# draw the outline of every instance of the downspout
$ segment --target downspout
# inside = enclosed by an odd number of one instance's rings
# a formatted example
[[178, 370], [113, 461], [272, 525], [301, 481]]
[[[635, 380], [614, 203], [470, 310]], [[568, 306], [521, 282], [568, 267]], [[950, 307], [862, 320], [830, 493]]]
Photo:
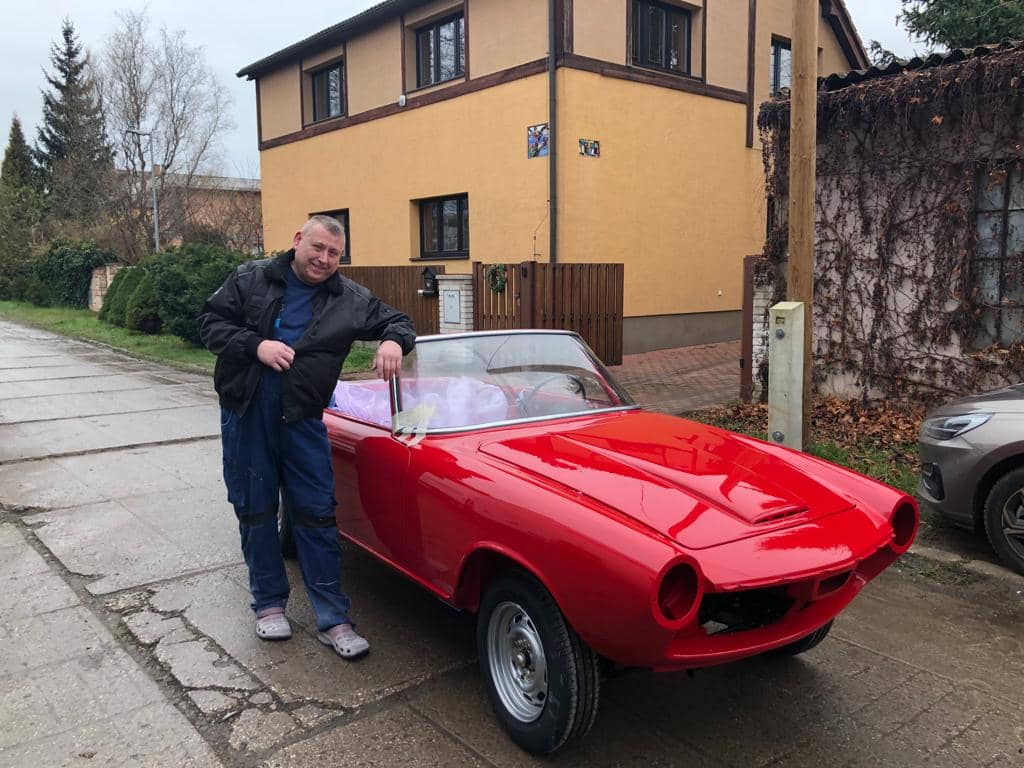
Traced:
[[556, 13], [556, 0], [548, 0], [549, 14], [549, 31], [548, 81], [549, 90], [548, 107], [549, 141], [548, 159], [549, 163], [549, 242], [549, 263], [557, 263], [557, 155], [556, 150], [557, 128], [556, 50], [557, 36]]

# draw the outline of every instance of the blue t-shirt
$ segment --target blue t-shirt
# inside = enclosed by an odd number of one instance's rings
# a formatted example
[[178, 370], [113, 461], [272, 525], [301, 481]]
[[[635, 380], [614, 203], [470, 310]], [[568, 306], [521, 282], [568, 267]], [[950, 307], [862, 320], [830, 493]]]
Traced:
[[296, 276], [292, 270], [288, 269], [286, 275], [286, 285], [279, 314], [274, 323], [274, 339], [285, 343], [293, 348], [304, 332], [312, 318], [312, 300], [320, 286], [311, 286], [304, 283]]

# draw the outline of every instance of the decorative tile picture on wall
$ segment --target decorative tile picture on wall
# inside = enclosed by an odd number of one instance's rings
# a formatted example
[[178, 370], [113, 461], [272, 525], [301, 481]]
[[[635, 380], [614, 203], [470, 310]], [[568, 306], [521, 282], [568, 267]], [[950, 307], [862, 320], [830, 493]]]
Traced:
[[544, 123], [527, 127], [527, 155], [528, 159], [548, 156], [549, 152], [549, 127], [548, 123]]
[[580, 138], [579, 141], [579, 153], [581, 156], [598, 158], [600, 157], [600, 141]]

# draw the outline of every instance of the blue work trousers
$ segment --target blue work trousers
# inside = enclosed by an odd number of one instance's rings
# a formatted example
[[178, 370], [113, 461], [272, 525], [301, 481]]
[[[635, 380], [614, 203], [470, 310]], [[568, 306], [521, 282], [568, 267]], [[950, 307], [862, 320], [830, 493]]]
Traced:
[[342, 623], [352, 623], [349, 617], [350, 599], [340, 590], [341, 554], [334, 512], [333, 477], [326, 427], [320, 418], [308, 418], [286, 424], [282, 419], [281, 375], [268, 370], [263, 375], [251, 405], [242, 416], [222, 407], [221, 418], [224, 475], [229, 502], [233, 504], [238, 519], [243, 554], [248, 567], [253, 610], [257, 612], [272, 607], [285, 607], [289, 594], [289, 585], [280, 548], [277, 519], [281, 488], [286, 499], [301, 571], [320, 632]]

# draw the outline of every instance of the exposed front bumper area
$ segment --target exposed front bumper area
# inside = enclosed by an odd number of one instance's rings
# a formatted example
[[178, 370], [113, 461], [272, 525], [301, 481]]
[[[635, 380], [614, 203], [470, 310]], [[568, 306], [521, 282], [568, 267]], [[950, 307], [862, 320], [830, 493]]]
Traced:
[[[893, 517], [893, 525], [883, 524], [863, 512], [852, 510], [834, 515], [828, 520], [723, 546], [717, 574], [713, 566], [705, 572], [710, 583], [703, 593], [695, 619], [677, 631], [664, 650], [664, 658], [654, 669], [667, 671], [705, 667], [755, 656], [797, 641], [834, 619], [854, 598], [863, 587], [897, 559], [910, 546], [919, 520], [917, 506], [908, 497]], [[769, 578], [780, 552], [786, 552], [792, 563], [797, 554], [809, 567], [788, 576]], [[731, 563], [742, 564], [746, 577], [729, 580], [726, 573], [736, 568]], [[825, 529], [844, 532], [842, 537], [822, 535]]]

